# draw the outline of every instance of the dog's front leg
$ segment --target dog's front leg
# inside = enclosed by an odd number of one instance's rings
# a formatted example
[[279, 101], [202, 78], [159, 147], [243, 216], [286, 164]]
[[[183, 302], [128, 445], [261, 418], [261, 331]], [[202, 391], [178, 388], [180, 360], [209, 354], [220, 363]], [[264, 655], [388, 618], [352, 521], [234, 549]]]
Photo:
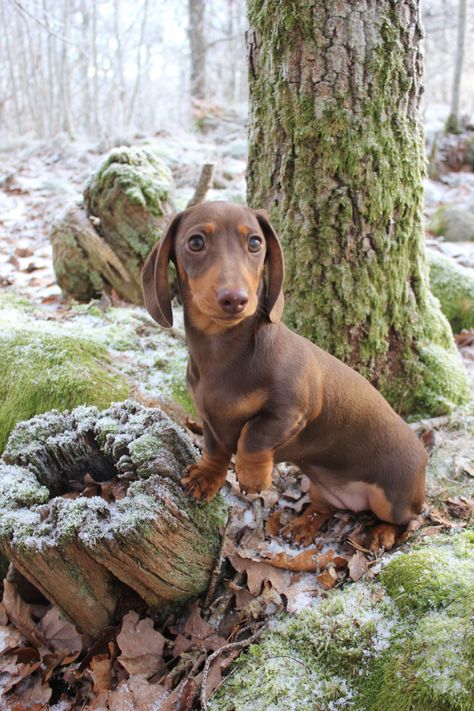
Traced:
[[301, 418], [293, 412], [287, 411], [284, 416], [271, 415], [266, 413], [260, 414], [245, 424], [242, 430], [238, 441], [236, 457], [236, 472], [241, 490], [250, 493], [258, 493], [263, 490], [267, 489], [271, 486], [274, 461], [274, 450], [293, 436], [301, 427]]
[[231, 452], [224, 450], [217, 442], [211, 432], [208, 425], [203, 422], [204, 450], [202, 457], [197, 463], [188, 466], [185, 477], [181, 481], [189, 493], [199, 500], [209, 501], [215, 496], [225, 481], [231, 456]]

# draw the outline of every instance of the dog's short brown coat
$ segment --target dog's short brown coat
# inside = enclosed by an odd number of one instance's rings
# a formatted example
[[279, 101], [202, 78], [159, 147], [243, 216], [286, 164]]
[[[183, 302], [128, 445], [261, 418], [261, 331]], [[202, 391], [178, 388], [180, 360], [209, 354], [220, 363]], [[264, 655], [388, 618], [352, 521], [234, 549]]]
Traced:
[[[199, 463], [190, 467], [183, 483], [198, 498], [211, 499], [223, 484], [232, 453], [236, 454], [236, 472], [242, 489], [255, 493], [269, 486], [274, 463], [288, 461], [296, 463], [312, 480], [311, 497], [316, 511], [337, 507], [357, 510], [370, 509], [382, 520], [397, 524], [408, 524], [421, 510], [424, 500], [424, 476], [427, 454], [411, 429], [363, 377], [334, 357], [288, 329], [280, 320], [283, 308], [282, 284], [284, 275], [283, 258], [279, 240], [264, 213], [226, 202], [204, 203], [181, 212], [173, 219], [160, 243], [152, 251], [143, 270], [144, 301], [152, 317], [165, 328], [173, 324], [167, 272], [169, 260], [175, 262], [179, 288], [184, 307], [185, 330], [190, 353], [187, 380], [203, 422], [205, 450]], [[231, 315], [223, 309], [217, 296], [225, 289], [249, 297], [243, 309]], [[196, 236], [203, 249], [193, 251]]]

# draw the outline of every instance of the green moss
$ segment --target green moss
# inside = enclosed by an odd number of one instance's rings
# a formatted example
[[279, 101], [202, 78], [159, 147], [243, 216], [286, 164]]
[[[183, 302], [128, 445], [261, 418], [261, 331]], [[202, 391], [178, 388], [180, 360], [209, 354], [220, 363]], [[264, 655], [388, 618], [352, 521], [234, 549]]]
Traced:
[[[365, 19], [339, 13], [335, 6], [318, 7], [280, 2], [269, 7], [267, 0], [253, 0], [249, 4], [249, 20], [257, 35], [256, 72], [250, 74], [251, 105], [248, 186], [249, 205], [268, 208], [274, 225], [282, 240], [286, 257], [285, 319], [291, 327], [354, 367], [380, 390], [397, 410], [405, 414], [446, 412], [467, 400], [468, 389], [462, 361], [456, 357], [450, 329], [430, 295], [423, 242], [422, 177], [424, 173], [423, 140], [415, 109], [414, 79], [406, 74], [406, 47], [414, 45], [401, 6], [386, 2], [386, 17], [382, 8], [364, 54], [358, 52], [356, 23]], [[283, 30], [296, 14], [301, 23], [299, 52], [293, 55], [291, 42]], [[342, 71], [339, 78], [329, 79], [332, 57], [341, 57]], [[440, 352], [425, 354], [431, 343], [447, 353], [445, 359]], [[348, 45], [353, 50], [353, 64], [344, 62]], [[447, 360], [456, 386], [445, 378]], [[356, 83], [354, 77], [357, 70], [367, 79]], [[311, 41], [303, 28], [311, 24]], [[351, 78], [344, 84], [345, 70]]]
[[193, 399], [189, 392], [184, 377], [174, 376], [168, 381], [168, 386], [170, 390], [172, 400], [182, 406], [186, 412], [195, 417], [196, 415], [196, 411]]
[[32, 322], [29, 327], [21, 327], [0, 333], [0, 360], [2, 367], [0, 378], [0, 451], [4, 447], [9, 434], [16, 423], [55, 408], [64, 409], [83, 404], [93, 404], [104, 408], [113, 401], [127, 398], [130, 388], [127, 381], [112, 368], [108, 354], [105, 348], [87, 339], [62, 334], [60, 330], [48, 327], [46, 332], [42, 332], [40, 323]]
[[[359, 711], [381, 711], [472, 710], [474, 631], [469, 621], [474, 611], [473, 592], [472, 531], [430, 542], [412, 553], [397, 553], [381, 573], [382, 586], [373, 582], [359, 583], [331, 593], [312, 608], [294, 616], [283, 616], [273, 624], [261, 642], [253, 646], [237, 660], [223, 685], [208, 703], [213, 711], [276, 711], [344, 708]], [[400, 597], [400, 587], [408, 577], [406, 597]]]
[[469, 271], [464, 269], [451, 259], [436, 252], [429, 250], [428, 257], [430, 272], [430, 284], [433, 294], [439, 299], [443, 313], [449, 321], [455, 333], [459, 333], [463, 329], [469, 329], [474, 327], [474, 278]]
[[429, 230], [434, 234], [439, 236], [443, 235], [445, 227], [445, 219], [446, 205], [442, 205], [437, 208], [433, 214], [430, 219], [429, 226]]
[[388, 651], [375, 662], [373, 670], [361, 689], [355, 708], [365, 711], [424, 711], [429, 708], [435, 711], [472, 711], [472, 694], [474, 690], [472, 670], [472, 646], [474, 638], [467, 618], [449, 617], [445, 614], [433, 612], [414, 622], [414, 629], [411, 635], [401, 634], [399, 641], [395, 640]]
[[381, 575], [381, 580], [387, 591], [402, 610], [412, 609], [424, 612], [457, 603], [464, 598], [464, 602], [471, 601], [471, 608], [474, 612], [474, 563], [467, 572], [467, 578], [460, 579], [459, 572], [455, 556], [452, 562], [446, 556], [442, 549], [429, 551], [423, 550], [410, 553], [395, 559], [384, 568]]
[[167, 200], [172, 182], [172, 176], [169, 169], [152, 149], [144, 147], [137, 148], [124, 146], [112, 150], [91, 179], [87, 190], [93, 189], [99, 191], [107, 190], [111, 182], [117, 182], [123, 192], [132, 204], [148, 208], [152, 214], [158, 217], [162, 216], [162, 200]]

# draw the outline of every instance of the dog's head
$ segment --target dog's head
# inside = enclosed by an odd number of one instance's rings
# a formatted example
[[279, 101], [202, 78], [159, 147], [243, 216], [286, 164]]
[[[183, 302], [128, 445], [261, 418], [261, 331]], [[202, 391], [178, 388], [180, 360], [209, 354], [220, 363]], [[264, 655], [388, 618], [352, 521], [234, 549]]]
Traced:
[[283, 306], [282, 284], [284, 275], [283, 256], [277, 236], [264, 213], [236, 204], [225, 202], [210, 202], [196, 205], [176, 215], [169, 225], [162, 239], [152, 250], [143, 268], [142, 277], [145, 304], [152, 317], [162, 326], [171, 327], [173, 322], [168, 275], [168, 264], [172, 260], [176, 267], [179, 286], [188, 318], [198, 328], [213, 332], [235, 325], [255, 312], [261, 302], [269, 319], [276, 323], [281, 317]]

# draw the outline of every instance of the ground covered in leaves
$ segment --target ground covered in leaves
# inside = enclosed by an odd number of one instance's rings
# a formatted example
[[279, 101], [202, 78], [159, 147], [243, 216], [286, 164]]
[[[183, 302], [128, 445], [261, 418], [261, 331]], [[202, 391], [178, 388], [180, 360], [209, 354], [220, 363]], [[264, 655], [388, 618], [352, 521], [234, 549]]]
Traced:
[[[209, 707], [220, 709], [296, 708], [371, 708], [364, 689], [350, 680], [369, 658], [379, 660], [371, 678], [372, 689], [385, 685], [395, 695], [397, 679], [380, 660], [382, 653], [397, 652], [394, 625], [414, 626], [413, 609], [400, 609], [401, 590], [394, 594], [386, 571], [417, 549], [422, 562], [431, 559], [431, 545], [444, 546], [473, 528], [474, 463], [472, 459], [474, 412], [469, 407], [461, 413], [413, 425], [431, 453], [428, 486], [428, 507], [421, 527], [409, 541], [397, 530], [397, 541], [374, 537], [374, 518], [341, 511], [323, 526], [311, 546], [296, 546], [281, 533], [308, 501], [308, 480], [293, 466], [279, 466], [271, 489], [260, 496], [242, 496], [231, 466], [223, 492], [230, 512], [221, 550], [207, 596], [163, 619], [150, 618], [144, 603], [118, 611], [116, 624], [95, 641], [83, 636], [13, 569], [3, 581], [3, 598], [0, 608], [0, 708], [10, 711], [60, 711], [99, 710], [174, 711]], [[129, 384], [129, 395], [146, 405], [159, 405], [186, 426], [198, 450], [203, 445], [198, 424], [193, 421], [192, 405], [184, 387], [185, 348], [180, 323], [169, 335], [159, 331], [143, 310], [119, 303], [113, 294], [87, 306], [64, 302], [54, 279], [48, 233], [49, 223], [67, 199], [76, 197], [99, 158], [99, 150], [91, 146], [73, 146], [59, 141], [56, 145], [16, 145], [2, 156], [0, 238], [0, 279], [5, 291], [25, 297], [32, 306], [0, 303], [1, 328], [46, 329], [51, 335], [79, 333], [108, 352], [113, 366]], [[192, 136], [155, 139], [163, 158], [169, 162], [179, 189], [178, 202], [191, 193], [203, 161], [212, 158], [219, 166], [214, 196], [243, 200], [244, 142], [240, 131], [227, 146]], [[469, 709], [465, 687], [469, 685], [469, 669], [464, 667], [464, 647], [448, 645], [458, 634], [454, 625], [445, 640], [439, 636], [454, 674], [444, 665], [436, 703], [423, 697], [423, 685], [415, 686], [413, 706], [390, 706], [388, 697], [381, 697], [379, 709]], [[454, 607], [442, 621], [434, 617], [454, 603], [446, 592], [423, 608], [424, 622], [410, 638], [410, 656], [427, 654], [424, 641], [456, 618]], [[101, 497], [109, 501], [121, 500], [129, 483], [119, 479], [99, 483], [90, 475], [72, 484], [68, 497]], [[464, 561], [440, 553], [428, 580], [436, 582], [435, 572], [449, 572], [449, 588], [456, 587], [455, 570], [465, 577]], [[320, 651], [307, 649], [312, 640], [325, 641], [326, 658], [338, 661], [340, 673], [321, 668], [317, 677], [312, 666], [320, 662]], [[282, 700], [257, 699], [264, 680], [249, 675], [259, 665]], [[466, 331], [456, 337], [469, 368], [474, 362], [474, 333]], [[398, 564], [396, 584], [411, 591], [410, 569]], [[309, 707], [303, 694], [299, 707], [291, 688], [300, 687], [320, 704]], [[470, 258], [458, 243], [452, 255], [469, 268]], [[403, 677], [411, 659], [402, 659], [400, 670], [406, 688], [411, 682]], [[247, 683], [249, 695], [230, 702]], [[228, 668], [242, 652], [238, 665]], [[386, 552], [395, 543], [396, 552]]]

